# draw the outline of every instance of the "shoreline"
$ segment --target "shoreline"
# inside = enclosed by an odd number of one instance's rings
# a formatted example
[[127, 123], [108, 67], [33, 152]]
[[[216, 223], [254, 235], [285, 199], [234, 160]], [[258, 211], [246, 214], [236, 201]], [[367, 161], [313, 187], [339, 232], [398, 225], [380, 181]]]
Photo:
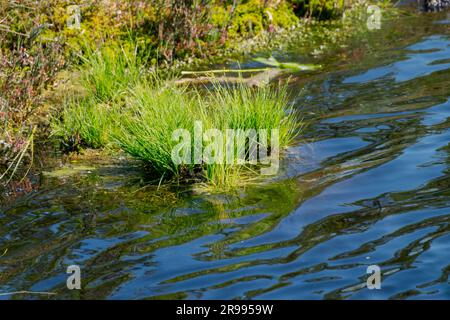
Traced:
[[[276, 47], [280, 50], [301, 38], [306, 38], [302, 40], [307, 43], [309, 38], [313, 38], [318, 34], [324, 32], [324, 30], [331, 30], [330, 33], [336, 35], [336, 37], [326, 37], [325, 40], [330, 40], [323, 42], [320, 46], [322, 52], [327, 50], [327, 45], [331, 47], [338, 42], [344, 42], [364, 31], [358, 30], [361, 22], [361, 17], [358, 17], [359, 25], [355, 25], [355, 21], [345, 21], [345, 19], [341, 19], [319, 22], [312, 20], [302, 19], [296, 27], [291, 30], [280, 29], [272, 33], [263, 32], [259, 35], [250, 39], [244, 41], [233, 51], [226, 53], [222, 53], [218, 60], [226, 60], [231, 61], [232, 57], [242, 53], [241, 60], [252, 55], [257, 55], [270, 49], [273, 53]], [[63, 70], [63, 72], [68, 74], [69, 79], [62, 80], [63, 84], [67, 80], [70, 87], [70, 79], [74, 70]], [[51, 96], [58, 92], [58, 88], [53, 88], [47, 93]], [[196, 70], [202, 69], [198, 64], [194, 63], [189, 65], [190, 68], [196, 66]], [[342, 32], [342, 28], [346, 27], [353, 31], [348, 33]], [[183, 66], [188, 64], [180, 63], [178, 67], [173, 66], [173, 69], [178, 70]], [[40, 135], [47, 139], [49, 134], [44, 132], [39, 132]], [[211, 61], [202, 61], [202, 65], [212, 65]], [[353, 9], [349, 12], [356, 12], [359, 8]], [[343, 39], [339, 38], [339, 35], [342, 35]], [[321, 54], [316, 52], [316, 56]]]

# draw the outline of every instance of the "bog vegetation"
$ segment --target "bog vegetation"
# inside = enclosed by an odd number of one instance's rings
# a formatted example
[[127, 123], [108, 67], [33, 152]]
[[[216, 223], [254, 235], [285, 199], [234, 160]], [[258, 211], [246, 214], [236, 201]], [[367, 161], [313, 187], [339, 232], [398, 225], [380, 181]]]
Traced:
[[[59, 140], [63, 152], [79, 151], [85, 148], [109, 149], [113, 152], [124, 152], [141, 160], [163, 179], [183, 179], [191, 177], [213, 186], [226, 187], [237, 184], [254, 169], [240, 166], [212, 165], [181, 166], [174, 164], [170, 157], [170, 151], [173, 146], [172, 131], [181, 127], [192, 130], [194, 120], [200, 120], [209, 127], [224, 130], [228, 128], [255, 129], [280, 128], [280, 147], [287, 147], [300, 132], [301, 122], [290, 106], [286, 87], [269, 85], [251, 89], [243, 84], [232, 86], [213, 85], [206, 88], [174, 85], [174, 77], [181, 68], [226, 57], [242, 50], [242, 45], [257, 38], [269, 46], [277, 43], [277, 35], [297, 36], [312, 43], [327, 41], [337, 43], [349, 37], [349, 24], [342, 20], [334, 20], [335, 28], [324, 27], [318, 34], [310, 31], [314, 21], [340, 17], [345, 6], [342, 0], [163, 0], [138, 1], [88, 0], [68, 1], [64, 0], [24, 1], [0, 0], [0, 168], [1, 184], [23, 175], [23, 171], [31, 165], [33, 157], [33, 142], [41, 136], [50, 136]], [[61, 97], [53, 94], [62, 81], [58, 78], [62, 69], [68, 70], [71, 81], [80, 90], [69, 91]]]
[[113, 150], [119, 149], [144, 162], [156, 173], [168, 179], [172, 178], [183, 179], [194, 176], [199, 180], [221, 188], [236, 184], [238, 173], [244, 171], [242, 166], [219, 164], [200, 164], [180, 165], [173, 162], [171, 153], [178, 142], [173, 139], [173, 131], [180, 129], [186, 129], [193, 134], [195, 121], [201, 121], [207, 129], [240, 129], [244, 130], [279, 129], [280, 147], [287, 147], [298, 134], [300, 124], [294, 112], [290, 110], [285, 86], [275, 89], [270, 86], [251, 88], [243, 84], [232, 86], [224, 86], [216, 83], [211, 88], [177, 87], [169, 77], [159, 77], [156, 72], [150, 73], [141, 72], [137, 56], [127, 56], [124, 51], [115, 50], [113, 55], [107, 50], [95, 52], [91, 52], [85, 56], [80, 82], [85, 92], [81, 97], [68, 99], [61, 113], [52, 120], [53, 132], [69, 148], [76, 150], [80, 148], [109, 148]]

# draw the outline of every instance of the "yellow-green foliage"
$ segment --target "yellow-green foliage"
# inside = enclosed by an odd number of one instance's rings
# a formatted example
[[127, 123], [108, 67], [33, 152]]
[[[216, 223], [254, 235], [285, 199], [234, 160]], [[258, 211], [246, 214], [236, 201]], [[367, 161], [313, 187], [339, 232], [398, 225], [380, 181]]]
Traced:
[[[44, 11], [41, 18], [42, 23], [50, 23], [54, 26], [46, 31], [46, 36], [51, 37], [64, 37], [72, 49], [81, 49], [87, 43], [100, 45], [104, 43], [115, 42], [114, 45], [120, 44], [122, 46], [126, 45], [128, 34], [146, 21], [156, 20], [155, 8], [150, 3], [144, 2], [137, 3], [136, 1], [92, 0], [80, 0], [76, 1], [58, 0], [51, 0], [52, 5], [49, 9]], [[67, 26], [67, 22], [75, 13], [70, 10], [70, 6], [79, 5], [81, 21], [80, 29], [70, 28]]]
[[[32, 23], [46, 26], [41, 33], [41, 39], [62, 39], [67, 46], [67, 53], [80, 53], [86, 42], [94, 47], [105, 46], [122, 47], [129, 52], [134, 49], [129, 43], [137, 44], [137, 56], [146, 57], [153, 64], [159, 64], [163, 62], [173, 63], [177, 60], [188, 60], [212, 56], [217, 51], [234, 45], [237, 39], [253, 37], [264, 31], [272, 32], [277, 29], [287, 29], [299, 23], [297, 15], [317, 16], [321, 18], [331, 17], [337, 14], [342, 5], [343, 0], [170, 0], [132, 0], [128, 1], [110, 0], [45, 0], [37, 2], [32, 0], [24, 0], [22, 6], [8, 8], [8, 15], [14, 17], [11, 29], [17, 32], [29, 33]], [[70, 28], [66, 25], [75, 14], [72, 6], [78, 6], [81, 16], [80, 29]]]
[[298, 19], [295, 15], [290, 5], [284, 1], [247, 0], [238, 2], [239, 4], [233, 9], [232, 5], [224, 6], [219, 4], [214, 6], [211, 21], [213, 25], [220, 29], [226, 28], [229, 38], [244, 37], [254, 36], [264, 30], [268, 30], [270, 26], [276, 27], [287, 28], [292, 26], [298, 23]]
[[286, 2], [283, 1], [280, 3], [275, 7], [269, 7], [267, 11], [271, 13], [273, 17], [273, 24], [280, 27], [285, 28], [291, 27], [299, 22], [298, 18], [295, 14], [292, 9], [292, 6]]
[[[147, 55], [154, 64], [163, 60], [171, 62], [175, 59], [206, 56], [220, 47], [228, 44], [228, 39], [244, 38], [256, 35], [264, 30], [272, 30], [278, 28], [288, 28], [298, 23], [298, 19], [295, 15], [290, 1], [282, 0], [239, 0], [233, 8], [234, 1], [222, 0], [201, 1], [197, 0], [176, 0], [171, 2], [156, 0], [145, 1], [89, 0], [47, 0], [45, 5], [39, 5], [40, 22], [51, 25], [42, 36], [49, 38], [63, 38], [68, 46], [68, 51], [80, 51], [86, 42], [95, 46], [111, 43], [115, 46], [119, 45], [127, 49], [130, 38], [138, 45], [140, 56]], [[80, 30], [68, 28], [67, 22], [74, 13], [70, 11], [69, 7], [74, 5], [79, 6], [81, 17], [81, 26]]]

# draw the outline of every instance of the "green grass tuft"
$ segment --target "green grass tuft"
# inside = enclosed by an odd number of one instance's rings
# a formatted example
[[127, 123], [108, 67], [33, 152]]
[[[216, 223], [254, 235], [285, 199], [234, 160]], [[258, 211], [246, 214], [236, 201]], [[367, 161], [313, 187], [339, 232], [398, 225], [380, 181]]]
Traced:
[[94, 50], [86, 47], [84, 56], [82, 58], [84, 63], [81, 72], [81, 83], [89, 95], [94, 97], [100, 101], [105, 102], [114, 101], [121, 98], [128, 90], [136, 85], [142, 78], [144, 71], [136, 53], [126, 53], [123, 48], [104, 48], [100, 50]]
[[[127, 104], [127, 115], [120, 114], [120, 119], [116, 119], [116, 123], [121, 129], [116, 131], [114, 137], [120, 147], [126, 152], [150, 165], [153, 169], [167, 177], [174, 176], [182, 179], [186, 173], [191, 174], [201, 168], [203, 177], [209, 185], [221, 189], [227, 188], [238, 185], [244, 180], [250, 180], [252, 176], [251, 171], [256, 171], [257, 166], [218, 163], [197, 165], [193, 164], [177, 165], [172, 161], [171, 154], [174, 147], [178, 142], [172, 139], [172, 132], [178, 129], [186, 129], [192, 138], [194, 134], [194, 121], [201, 121], [203, 126], [203, 132], [209, 129], [217, 129], [224, 133], [228, 129], [254, 130], [265, 129], [269, 131], [273, 129], [278, 129], [280, 134], [280, 149], [288, 146], [299, 133], [299, 121], [289, 108], [286, 87], [276, 90], [270, 87], [252, 88], [242, 85], [235, 87], [222, 87], [217, 85], [212, 89], [203, 92], [193, 91], [189, 92], [183, 89], [160, 86], [156, 88], [148, 85], [136, 87], [133, 91], [133, 95]], [[192, 156], [195, 151], [191, 150]]]
[[[209, 129], [217, 129], [224, 134], [226, 144], [226, 129], [255, 130], [265, 129], [269, 134], [274, 129], [279, 129], [279, 145], [281, 149], [289, 145], [299, 133], [300, 123], [290, 108], [286, 85], [277, 88], [270, 86], [251, 88], [243, 84], [232, 86], [223, 86], [215, 83], [211, 88], [202, 90], [176, 87], [172, 82], [154, 75], [144, 77], [136, 59], [125, 54], [111, 55], [106, 49], [98, 52], [88, 52], [81, 83], [86, 93], [83, 97], [68, 101], [59, 117], [53, 121], [53, 134], [61, 138], [69, 150], [74, 146], [97, 148], [109, 147], [119, 149], [142, 161], [161, 177], [183, 179], [195, 177], [195, 181], [203, 180], [208, 185], [218, 189], [227, 189], [254, 178], [260, 165], [250, 164], [223, 163], [177, 164], [172, 160], [172, 151], [179, 142], [173, 139], [173, 132], [178, 129], [187, 130], [192, 140], [194, 136], [194, 122], [201, 121], [204, 132]], [[191, 159], [196, 151], [192, 142]], [[236, 162], [238, 156], [236, 151], [232, 159]], [[203, 141], [203, 149], [209, 144]]]
[[126, 152], [132, 156], [145, 162], [159, 173], [168, 176], [178, 176], [182, 170], [190, 170], [194, 166], [186, 166], [189, 168], [181, 168], [173, 163], [171, 156], [172, 148], [178, 143], [172, 140], [172, 134], [175, 129], [183, 128], [192, 132], [195, 117], [200, 115], [199, 106], [195, 98], [183, 89], [164, 87], [158, 85], [146, 84], [135, 87], [130, 98], [127, 102], [127, 112], [122, 114], [117, 114], [115, 121], [119, 129], [113, 136], [114, 141]]
[[111, 146], [111, 141], [109, 136], [114, 129], [111, 116], [113, 111], [111, 106], [106, 103], [100, 103], [93, 96], [81, 99], [74, 99], [67, 101], [61, 113], [58, 118], [55, 117], [52, 122], [52, 134], [60, 139], [67, 150], [76, 150], [81, 147], [88, 147], [96, 149]]

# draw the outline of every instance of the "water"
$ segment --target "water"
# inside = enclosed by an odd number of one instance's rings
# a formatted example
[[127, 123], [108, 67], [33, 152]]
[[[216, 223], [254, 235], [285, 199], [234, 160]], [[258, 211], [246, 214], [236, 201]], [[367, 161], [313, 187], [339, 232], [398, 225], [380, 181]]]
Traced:
[[[309, 125], [300, 141], [286, 154], [280, 175], [273, 181], [232, 194], [208, 194], [185, 188], [145, 186], [139, 166], [120, 159], [111, 164], [104, 161], [87, 164], [71, 163], [76, 170], [58, 171], [44, 175], [37, 190], [4, 206], [0, 213], [0, 293], [23, 290], [55, 293], [0, 295], [0, 298], [150, 299], [154, 298], [211, 299], [385, 299], [389, 298], [430, 299], [449, 299], [450, 245], [450, 53], [449, 22], [444, 13], [417, 18], [406, 18], [385, 26], [386, 31], [353, 48], [335, 52], [324, 58], [326, 70], [294, 79], [289, 88], [302, 94], [296, 101], [296, 107], [303, 111]], [[66, 290], [66, 267], [73, 264], [80, 265], [82, 273], [82, 290]], [[368, 290], [365, 285], [368, 265], [379, 265], [382, 271], [382, 290]], [[293, 49], [283, 54], [291, 58], [297, 55]]]

